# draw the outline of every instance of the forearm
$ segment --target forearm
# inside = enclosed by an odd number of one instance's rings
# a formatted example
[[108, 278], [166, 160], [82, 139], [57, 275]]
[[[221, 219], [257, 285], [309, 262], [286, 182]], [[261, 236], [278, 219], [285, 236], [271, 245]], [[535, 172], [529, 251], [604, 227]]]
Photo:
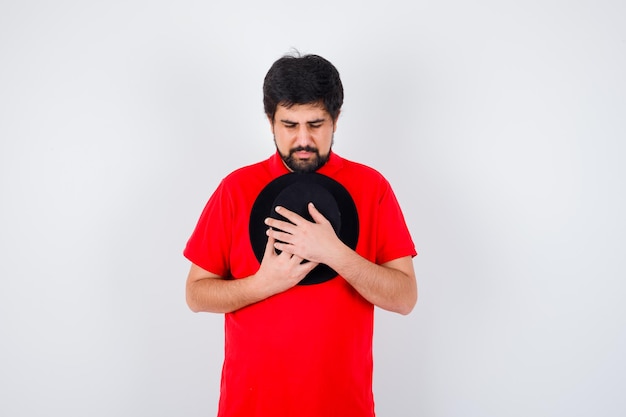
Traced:
[[275, 288], [266, 284], [258, 273], [247, 278], [235, 279], [226, 279], [192, 263], [187, 279], [186, 288], [186, 300], [190, 309], [195, 312], [205, 312], [226, 313], [234, 311], [262, 300], [279, 291]]
[[234, 311], [257, 302], [265, 298], [267, 298], [255, 287], [253, 278], [247, 278], [232, 280], [228, 280], [220, 278], [210, 278], [200, 279], [187, 284], [186, 299], [187, 303], [190, 309], [195, 312], [203, 312], [226, 313]]
[[382, 265], [378, 265], [365, 259], [346, 246], [340, 251], [336, 252], [329, 264], [333, 269], [349, 283], [366, 299], [373, 304], [383, 309], [405, 315], [411, 312], [417, 302], [417, 285], [413, 269], [411, 257], [400, 258]]
[[249, 277], [236, 279], [225, 279], [192, 263], [187, 280], [186, 291], [187, 304], [193, 312], [207, 312], [228, 313], [245, 307], [292, 288], [306, 276], [317, 264], [313, 262], [302, 264], [302, 258], [290, 255], [286, 253], [278, 255], [274, 250], [274, 240], [269, 237], [263, 260], [259, 269], [256, 273]]

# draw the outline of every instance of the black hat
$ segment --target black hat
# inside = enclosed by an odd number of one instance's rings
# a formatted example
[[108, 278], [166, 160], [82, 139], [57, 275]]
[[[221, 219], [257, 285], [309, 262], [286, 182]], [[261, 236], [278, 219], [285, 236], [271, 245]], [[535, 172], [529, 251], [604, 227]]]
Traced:
[[[359, 231], [358, 216], [355, 204], [349, 193], [341, 184], [329, 177], [318, 173], [288, 173], [273, 180], [260, 192], [252, 207], [249, 227], [250, 239], [254, 253], [258, 261], [262, 261], [268, 238], [266, 234], [267, 226], [264, 221], [267, 217], [288, 221], [275, 211], [276, 206], [282, 206], [298, 214], [309, 221], [313, 221], [308, 210], [308, 203], [312, 202], [316, 208], [331, 224], [340, 240], [352, 249], [356, 249]], [[322, 283], [338, 275], [335, 271], [326, 265], [320, 264], [313, 269], [298, 285], [305, 285]]]

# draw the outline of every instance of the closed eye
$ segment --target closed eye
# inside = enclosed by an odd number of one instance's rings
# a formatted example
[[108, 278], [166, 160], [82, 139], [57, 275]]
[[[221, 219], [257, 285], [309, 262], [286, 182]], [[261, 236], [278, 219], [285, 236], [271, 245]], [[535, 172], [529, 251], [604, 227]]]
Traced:
[[318, 128], [322, 126], [324, 124], [325, 120], [326, 119], [321, 118], [319, 119], [317, 119], [308, 121], [308, 125], [312, 128]]

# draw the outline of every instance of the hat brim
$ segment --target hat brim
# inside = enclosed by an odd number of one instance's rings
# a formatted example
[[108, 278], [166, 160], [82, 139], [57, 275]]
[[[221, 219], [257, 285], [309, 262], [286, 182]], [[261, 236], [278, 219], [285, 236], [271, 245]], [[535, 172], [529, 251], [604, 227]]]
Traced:
[[[340, 226], [333, 225], [340, 240], [350, 248], [356, 249], [359, 232], [359, 224], [357, 211], [354, 201], [345, 187], [330, 177], [317, 173], [289, 173], [275, 179], [265, 186], [256, 198], [251, 211], [249, 227], [250, 241], [256, 258], [261, 263], [264, 255], [268, 237], [266, 231], [268, 227], [265, 223], [265, 219], [269, 217], [278, 218], [275, 209], [277, 199], [284, 190], [292, 186], [317, 188], [322, 187], [334, 200], [339, 211], [340, 221]], [[302, 212], [309, 202], [313, 203], [324, 216], [324, 210], [327, 205], [328, 196], [319, 196], [319, 192], [309, 196], [304, 193], [297, 193], [288, 197], [289, 203], [280, 202], [286, 208], [297, 213], [303, 217], [307, 218], [309, 214]], [[305, 285], [318, 284], [329, 280], [337, 276], [336, 271], [324, 264], [320, 264], [313, 269], [298, 285]], [[327, 213], [331, 217], [335, 217], [334, 213]], [[295, 206], [289, 207], [292, 203]], [[313, 201], [304, 201], [309, 199]]]

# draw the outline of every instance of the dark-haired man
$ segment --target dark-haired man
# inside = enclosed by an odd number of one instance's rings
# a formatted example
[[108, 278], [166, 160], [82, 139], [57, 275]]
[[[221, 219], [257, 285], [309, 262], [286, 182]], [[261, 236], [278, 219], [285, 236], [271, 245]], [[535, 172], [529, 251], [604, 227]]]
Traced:
[[[187, 280], [187, 303], [192, 310], [225, 313], [225, 351], [218, 416], [374, 417], [374, 404], [372, 390], [372, 343], [374, 306], [407, 315], [417, 302], [417, 288], [412, 259], [416, 251], [399, 206], [389, 183], [374, 169], [342, 158], [331, 150], [343, 99], [343, 89], [337, 68], [318, 55], [284, 56], [275, 62], [266, 75], [263, 88], [265, 109], [278, 151], [267, 160], [236, 170], [224, 178], [209, 200], [183, 253], [192, 263]], [[312, 202], [307, 203], [305, 214], [280, 206], [275, 208], [279, 215], [265, 218], [266, 234], [260, 257], [255, 256], [253, 245], [260, 240], [252, 231], [251, 218], [263, 193], [286, 175], [316, 177], [322, 176], [346, 191], [356, 208], [358, 238], [352, 246], [338, 235], [338, 231]], [[308, 285], [300, 285], [323, 265], [329, 267], [333, 276]]]

